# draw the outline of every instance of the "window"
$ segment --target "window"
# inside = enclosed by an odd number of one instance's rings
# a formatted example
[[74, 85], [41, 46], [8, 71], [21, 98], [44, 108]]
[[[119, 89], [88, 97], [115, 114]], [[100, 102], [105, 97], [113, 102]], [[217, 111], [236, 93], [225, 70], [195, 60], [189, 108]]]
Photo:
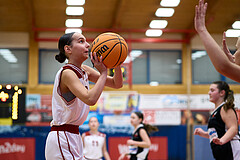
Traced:
[[65, 63], [60, 63], [56, 60], [55, 59], [55, 55], [59, 54], [58, 50], [40, 50], [39, 53], [39, 83], [52, 84], [54, 83], [55, 77], [55, 76], [57, 72], [64, 64]]
[[[135, 84], [146, 84], [148, 82], [147, 75], [147, 60], [148, 56], [147, 52], [141, 52], [143, 51], [139, 52], [142, 54], [135, 55], [131, 54], [132, 62], [132, 83]], [[133, 51], [132, 53], [134, 53]]]
[[[65, 62], [64, 63], [60, 63], [55, 59], [55, 55], [59, 54], [59, 51], [57, 50], [51, 50], [47, 49], [49, 50], [40, 50], [40, 52], [39, 57], [40, 55], [39, 62], [39, 83], [48, 84], [53, 84], [55, 79], [55, 76], [58, 70], [63, 66], [64, 66]], [[89, 57], [83, 64], [85, 64], [91, 66], [92, 66], [90, 59]]]
[[[144, 51], [144, 50], [134, 50], [130, 53], [133, 61], [132, 66], [132, 74], [133, 84], [156, 84], [154, 85], [163, 84], [177, 84], [182, 83], [181, 74], [181, 51], [161, 50], [152, 51], [148, 50]], [[136, 54], [134, 51], [137, 51]], [[141, 54], [139, 54], [140, 52], [141, 51]], [[133, 51], [133, 55], [132, 54]]]
[[181, 60], [181, 52], [179, 51], [170, 51], [166, 50], [168, 51], [150, 51], [149, 54], [150, 65], [149, 72], [150, 75], [149, 76], [150, 83], [153, 82], [161, 84], [178, 84], [182, 83], [181, 72], [182, 61]]
[[[212, 63], [209, 57], [206, 52], [206, 51], [195, 50], [193, 51], [192, 52], [192, 70], [193, 84], [210, 84], [215, 81], [225, 81], [230, 84], [235, 84], [238, 83], [224, 76], [217, 72]], [[232, 50], [231, 53], [234, 53]]]
[[192, 68], [193, 84], [209, 84], [213, 82], [214, 81], [221, 80], [221, 76], [220, 75], [215, 69], [211, 61], [206, 52], [207, 51], [192, 51]]
[[26, 84], [28, 81], [28, 49], [0, 49], [0, 76], [1, 74], [0, 83], [3, 84]]

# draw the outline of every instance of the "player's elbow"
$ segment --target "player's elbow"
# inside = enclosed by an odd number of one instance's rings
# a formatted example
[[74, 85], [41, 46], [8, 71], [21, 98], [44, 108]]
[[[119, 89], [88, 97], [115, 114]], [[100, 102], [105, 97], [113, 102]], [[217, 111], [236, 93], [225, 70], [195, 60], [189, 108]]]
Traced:
[[87, 105], [92, 106], [93, 106], [98, 102], [96, 101], [89, 101]]
[[86, 100], [85, 103], [90, 106], [94, 106], [97, 102], [97, 99], [93, 98], [90, 98]]
[[119, 84], [118, 84], [114, 87], [117, 89], [119, 89], [123, 87], [123, 83]]
[[150, 148], [151, 144], [151, 142], [149, 142], [146, 144], [146, 148]]

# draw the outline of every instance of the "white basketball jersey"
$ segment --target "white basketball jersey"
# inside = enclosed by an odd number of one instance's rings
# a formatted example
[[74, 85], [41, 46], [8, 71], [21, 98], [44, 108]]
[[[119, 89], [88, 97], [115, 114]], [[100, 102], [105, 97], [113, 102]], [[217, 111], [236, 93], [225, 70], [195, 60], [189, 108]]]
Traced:
[[72, 64], [67, 64], [59, 70], [56, 75], [54, 85], [52, 99], [52, 109], [53, 119], [51, 123], [51, 126], [56, 125], [69, 124], [78, 125], [82, 125], [86, 119], [89, 112], [89, 106], [83, 102], [78, 98], [70, 92], [66, 94], [63, 95], [60, 90], [60, 80], [62, 72], [65, 69], [70, 69], [74, 71], [77, 75], [82, 84], [88, 89], [89, 89], [89, 85], [88, 76], [82, 69]]
[[98, 132], [98, 134], [91, 134], [90, 132], [86, 132], [85, 135], [84, 140], [83, 138], [84, 144], [84, 152], [83, 150], [84, 156], [88, 159], [101, 159], [103, 156], [102, 149], [105, 141], [106, 135], [106, 134]]

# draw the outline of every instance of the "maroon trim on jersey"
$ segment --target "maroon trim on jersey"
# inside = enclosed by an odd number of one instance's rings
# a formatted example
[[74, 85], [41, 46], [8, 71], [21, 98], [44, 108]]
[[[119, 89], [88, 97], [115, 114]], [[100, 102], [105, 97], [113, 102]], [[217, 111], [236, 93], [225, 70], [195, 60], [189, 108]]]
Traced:
[[63, 160], [65, 160], [64, 156], [63, 155], [62, 149], [61, 148], [59, 136], [59, 131], [57, 131], [57, 135], [58, 141], [60, 152], [62, 156]]
[[[99, 132], [98, 131], [97, 136], [106, 137], [106, 134]], [[85, 131], [85, 136], [89, 136], [94, 135], [89, 132], [91, 131], [87, 131], [86, 133]]]
[[68, 65], [64, 65], [66, 66], [63, 66], [63, 68], [60, 74], [58, 87], [57, 90], [58, 93], [62, 98], [67, 105], [73, 104], [72, 103], [75, 101], [76, 95], [75, 98], [69, 101], [66, 100], [63, 96], [60, 89], [60, 85], [61, 81], [62, 73], [65, 69], [69, 69], [73, 71], [74, 71], [74, 72], [78, 77], [79, 79], [82, 78], [82, 75], [75, 69]]
[[68, 69], [69, 69], [75, 72], [75, 73], [78, 77], [79, 79], [83, 77], [82, 76], [77, 70], [72, 67], [68, 65], [67, 65], [63, 67], [63, 70]]
[[64, 125], [57, 126], [53, 126], [51, 127], [51, 131], [65, 131], [76, 134], [79, 134], [79, 126], [77, 125], [68, 124], [64, 124]]
[[65, 131], [64, 132], [65, 136], [67, 140], [68, 147], [69, 151], [71, 154], [73, 158], [73, 160], [75, 160], [74, 156], [71, 151], [69, 142]]
[[67, 63], [69, 64], [65, 64], [72, 67], [76, 69], [77, 70], [78, 70], [84, 74], [85, 74], [85, 72], [80, 66], [80, 68], [77, 66], [71, 63]]
[[87, 131], [86, 133], [85, 131], [85, 136], [87, 136], [91, 135], [89, 131]]

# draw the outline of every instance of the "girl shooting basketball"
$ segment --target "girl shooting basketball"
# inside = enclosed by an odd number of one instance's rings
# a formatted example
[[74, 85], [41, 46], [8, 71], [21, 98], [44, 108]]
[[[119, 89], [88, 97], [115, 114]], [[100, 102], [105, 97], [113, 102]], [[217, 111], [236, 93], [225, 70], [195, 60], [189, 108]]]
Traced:
[[236, 44], [237, 51], [235, 52], [234, 56], [231, 55], [226, 45], [225, 39], [225, 35], [224, 33], [223, 40], [223, 50], [221, 49], [209, 33], [206, 28], [205, 23], [205, 19], [207, 7], [207, 3], [204, 3], [204, 0], [199, 0], [199, 5], [196, 6], [195, 17], [195, 28], [199, 35], [212, 62], [217, 71], [223, 75], [232, 79], [238, 82], [240, 82], [240, 54], [240, 39], [238, 36], [238, 40]]
[[[45, 156], [47, 160], [66, 159], [64, 160], [74, 159], [83, 160], [83, 148], [82, 139], [79, 133], [79, 125], [82, 125], [86, 119], [89, 111], [89, 105], [95, 105], [103, 90], [105, 85], [114, 88], [121, 88], [123, 84], [123, 79], [121, 70], [119, 65], [115, 69], [115, 73], [114, 77], [107, 76], [107, 69], [102, 62], [102, 58], [98, 59], [95, 53], [90, 53], [91, 59], [98, 72], [93, 69], [92, 68], [82, 64], [88, 57], [89, 45], [83, 35], [79, 33], [69, 33], [63, 35], [59, 40], [58, 46], [60, 53], [54, 58], [62, 64], [67, 58], [69, 62], [65, 65], [57, 72], [54, 84], [52, 99], [52, 109], [53, 119], [51, 122], [51, 131], [48, 136], [46, 141]], [[88, 79], [96, 84], [90, 89]]]

